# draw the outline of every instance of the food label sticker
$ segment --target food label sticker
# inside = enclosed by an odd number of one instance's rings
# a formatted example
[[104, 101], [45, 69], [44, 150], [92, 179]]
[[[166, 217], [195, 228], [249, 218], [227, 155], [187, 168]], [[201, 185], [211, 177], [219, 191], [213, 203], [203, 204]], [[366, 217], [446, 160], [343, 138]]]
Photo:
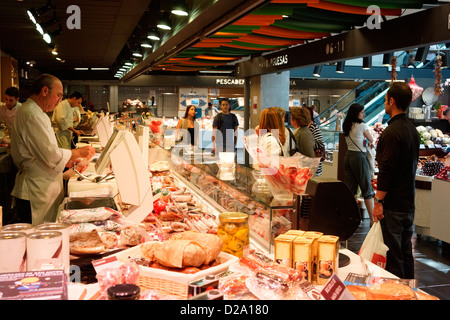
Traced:
[[108, 268], [117, 268], [121, 266], [122, 264], [123, 263], [119, 261], [116, 256], [111, 256], [103, 259], [95, 260], [92, 261], [92, 264], [97, 274], [103, 269]]
[[335, 275], [333, 275], [325, 285], [321, 292], [321, 295], [327, 300], [355, 300], [355, 298], [354, 297], [346, 287], [344, 283]]

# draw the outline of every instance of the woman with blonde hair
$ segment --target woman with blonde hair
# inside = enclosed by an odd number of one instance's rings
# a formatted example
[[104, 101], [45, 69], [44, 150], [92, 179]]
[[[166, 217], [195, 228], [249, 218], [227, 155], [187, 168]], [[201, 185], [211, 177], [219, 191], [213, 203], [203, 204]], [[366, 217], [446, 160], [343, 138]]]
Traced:
[[258, 131], [259, 139], [259, 146], [267, 155], [271, 155], [288, 156], [288, 151], [285, 147], [287, 138], [284, 123], [281, 118], [278, 112], [273, 106], [262, 111], [260, 115], [260, 119]]

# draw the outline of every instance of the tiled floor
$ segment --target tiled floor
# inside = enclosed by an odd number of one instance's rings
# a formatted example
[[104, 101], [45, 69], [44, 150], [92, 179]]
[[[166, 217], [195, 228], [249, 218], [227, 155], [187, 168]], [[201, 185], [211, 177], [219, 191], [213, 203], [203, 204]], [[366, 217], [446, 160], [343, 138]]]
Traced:
[[[418, 281], [419, 288], [428, 293], [440, 298], [442, 300], [450, 300], [450, 245], [444, 244], [440, 241], [427, 236], [419, 236], [415, 233], [412, 240], [413, 246], [413, 253], [415, 260], [415, 277]], [[353, 236], [348, 239], [347, 248], [356, 253], [358, 252], [366, 235], [370, 228], [369, 219], [363, 219]]]

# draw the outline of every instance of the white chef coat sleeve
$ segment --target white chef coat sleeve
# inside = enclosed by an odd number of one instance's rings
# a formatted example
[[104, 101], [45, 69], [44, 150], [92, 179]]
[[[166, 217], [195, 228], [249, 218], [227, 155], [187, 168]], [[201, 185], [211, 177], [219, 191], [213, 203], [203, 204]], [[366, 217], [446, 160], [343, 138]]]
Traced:
[[33, 155], [38, 159], [57, 172], [62, 172], [66, 164], [70, 159], [72, 154], [70, 150], [61, 148], [58, 147], [55, 135], [51, 127], [50, 128], [43, 117], [33, 117], [25, 124], [26, 128], [24, 128], [28, 133], [23, 136], [24, 141]]

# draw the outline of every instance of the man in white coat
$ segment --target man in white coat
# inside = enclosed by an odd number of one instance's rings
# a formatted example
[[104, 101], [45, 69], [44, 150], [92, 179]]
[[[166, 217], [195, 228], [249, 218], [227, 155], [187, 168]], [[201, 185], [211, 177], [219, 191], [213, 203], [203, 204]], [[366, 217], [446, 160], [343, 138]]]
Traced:
[[90, 159], [95, 153], [95, 149], [90, 146], [71, 150], [59, 148], [56, 139], [49, 116], [45, 112], [51, 112], [61, 100], [63, 93], [63, 85], [59, 79], [49, 74], [43, 74], [33, 81], [31, 89], [31, 95], [19, 109], [16, 115], [15, 126], [12, 135], [11, 153], [15, 164], [18, 169], [14, 188], [11, 194], [16, 198], [18, 222], [26, 222], [37, 225], [47, 221], [55, 221], [58, 208], [64, 198], [63, 187], [63, 171], [65, 167], [71, 167], [83, 159]]
[[78, 92], [74, 92], [66, 99], [60, 102], [56, 107], [53, 112], [52, 119], [52, 126], [53, 126], [58, 144], [59, 147], [67, 149], [71, 149], [72, 135], [80, 136], [81, 131], [75, 129], [74, 120], [74, 109], [78, 109], [82, 102], [82, 94]]

